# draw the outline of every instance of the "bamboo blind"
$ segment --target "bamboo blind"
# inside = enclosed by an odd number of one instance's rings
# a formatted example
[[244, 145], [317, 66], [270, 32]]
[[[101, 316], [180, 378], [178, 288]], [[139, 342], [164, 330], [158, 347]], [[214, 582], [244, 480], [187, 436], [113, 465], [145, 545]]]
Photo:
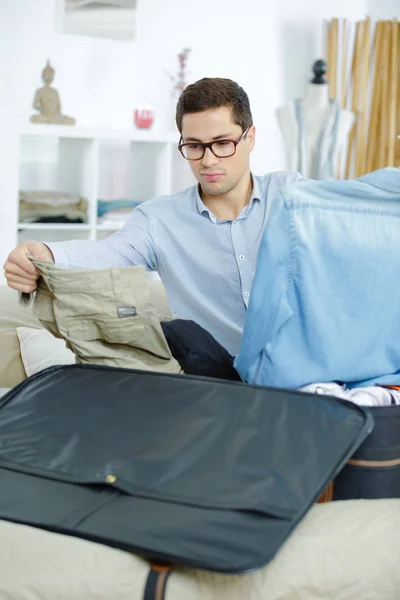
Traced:
[[385, 166], [400, 166], [400, 142], [397, 138], [400, 134], [400, 23], [396, 20], [372, 23], [370, 17], [355, 23], [335, 18], [325, 24], [325, 55], [327, 64], [330, 98], [336, 98], [342, 108], [352, 111], [355, 116], [355, 123], [350, 133], [346, 150], [341, 155], [338, 166], [338, 178], [356, 177]]

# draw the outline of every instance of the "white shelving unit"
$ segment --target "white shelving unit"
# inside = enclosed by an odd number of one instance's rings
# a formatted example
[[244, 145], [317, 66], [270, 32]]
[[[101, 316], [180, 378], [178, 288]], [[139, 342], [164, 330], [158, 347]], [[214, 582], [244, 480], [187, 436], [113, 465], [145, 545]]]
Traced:
[[45, 190], [72, 194], [86, 199], [88, 203], [87, 223], [78, 224], [50, 223], [20, 223], [18, 213], [14, 224], [16, 235], [16, 243], [32, 238], [50, 242], [77, 238], [95, 240], [105, 236], [124, 225], [119, 221], [103, 221], [98, 219], [98, 200], [127, 200], [142, 201], [159, 195], [174, 193], [173, 184], [174, 155], [178, 141], [178, 134], [133, 129], [115, 130], [103, 128], [87, 128], [75, 126], [40, 125], [26, 124], [17, 131], [16, 156], [18, 167], [17, 187], [13, 200], [19, 207], [19, 192]]

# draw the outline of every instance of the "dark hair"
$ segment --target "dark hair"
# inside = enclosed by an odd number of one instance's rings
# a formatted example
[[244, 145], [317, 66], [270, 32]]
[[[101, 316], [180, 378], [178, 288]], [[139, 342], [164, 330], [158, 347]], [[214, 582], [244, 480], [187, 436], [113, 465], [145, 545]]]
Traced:
[[235, 123], [241, 126], [243, 131], [253, 124], [253, 122], [248, 95], [239, 84], [229, 79], [223, 78], [203, 78], [185, 88], [178, 100], [176, 111], [176, 122], [179, 132], [182, 133], [182, 119], [185, 114], [200, 112], [209, 109], [224, 107], [232, 107], [232, 116]]

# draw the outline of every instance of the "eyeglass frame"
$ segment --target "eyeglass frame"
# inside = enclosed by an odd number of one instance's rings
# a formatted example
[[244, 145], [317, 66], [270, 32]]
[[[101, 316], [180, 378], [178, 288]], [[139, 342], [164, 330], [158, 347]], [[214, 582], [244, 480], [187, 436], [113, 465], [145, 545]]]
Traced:
[[[193, 142], [179, 143], [178, 149], [185, 160], [195, 161], [203, 159], [205, 154], [206, 149], [208, 148], [216, 158], [228, 158], [234, 156], [236, 153], [237, 145], [243, 140], [250, 129], [251, 125], [249, 125], [243, 133], [236, 140], [228, 139], [218, 139], [211, 142], [206, 143], [198, 142]], [[216, 155], [212, 149], [212, 145], [219, 142], [230, 142], [234, 144], [234, 151], [231, 155], [221, 156]], [[185, 146], [193, 145], [191, 144], [196, 144], [202, 147], [203, 153], [199, 158], [191, 159], [184, 156], [182, 148]], [[182, 141], [182, 135], [180, 139]]]

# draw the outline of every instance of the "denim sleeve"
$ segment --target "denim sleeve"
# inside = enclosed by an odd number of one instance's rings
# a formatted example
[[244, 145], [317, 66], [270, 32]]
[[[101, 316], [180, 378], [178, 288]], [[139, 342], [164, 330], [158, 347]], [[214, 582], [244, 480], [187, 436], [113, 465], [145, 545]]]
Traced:
[[56, 266], [63, 268], [96, 268], [119, 267], [135, 265], [143, 265], [148, 271], [157, 270], [156, 246], [154, 242], [152, 226], [152, 218], [148, 210], [144, 207], [139, 206], [134, 209], [130, 217], [122, 229], [102, 240], [97, 241], [81, 240], [76, 240], [46, 244], [53, 254]]

